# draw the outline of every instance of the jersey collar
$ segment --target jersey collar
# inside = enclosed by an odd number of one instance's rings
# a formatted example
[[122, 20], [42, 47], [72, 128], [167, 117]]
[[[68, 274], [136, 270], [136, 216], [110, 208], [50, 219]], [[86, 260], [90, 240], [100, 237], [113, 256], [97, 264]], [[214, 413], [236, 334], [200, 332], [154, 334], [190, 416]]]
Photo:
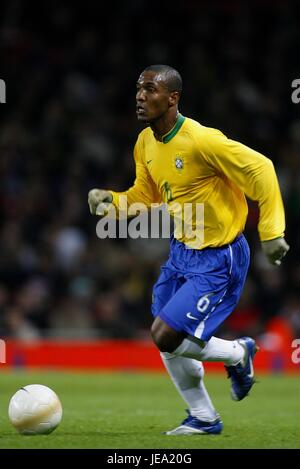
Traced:
[[172, 129], [166, 134], [162, 137], [162, 141], [164, 144], [169, 142], [178, 132], [183, 124], [186, 118], [183, 115], [179, 114], [176, 122]]

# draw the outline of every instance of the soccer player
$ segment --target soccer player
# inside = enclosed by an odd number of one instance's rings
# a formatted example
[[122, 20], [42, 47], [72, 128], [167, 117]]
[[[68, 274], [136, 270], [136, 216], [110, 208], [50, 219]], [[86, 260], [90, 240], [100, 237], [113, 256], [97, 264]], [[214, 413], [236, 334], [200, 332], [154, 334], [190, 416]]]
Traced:
[[203, 380], [204, 371], [202, 361], [223, 361], [231, 382], [231, 394], [233, 399], [239, 401], [246, 397], [254, 383], [253, 361], [257, 348], [255, 340], [249, 337], [243, 337], [236, 340], [224, 340], [215, 336], [216, 331], [238, 303], [244, 284], [249, 264], [249, 248], [243, 233], [247, 215], [247, 204], [245, 195], [258, 202], [260, 213], [258, 227], [262, 248], [271, 263], [279, 266], [289, 247], [284, 238], [285, 216], [279, 185], [272, 162], [266, 157], [251, 148], [228, 138], [220, 131], [203, 125], [179, 113], [178, 105], [182, 89], [181, 76], [176, 70], [166, 65], [151, 65], [143, 71], [137, 80], [136, 111], [138, 120], [148, 125], [138, 136], [134, 151], [136, 178], [133, 186], [124, 193], [92, 188], [88, 195], [88, 201], [91, 213], [103, 215], [103, 208], [112, 204], [118, 209], [121, 195], [127, 195], [128, 205], [140, 201], [148, 207], [153, 203], [166, 203], [171, 211], [174, 203], [182, 207], [185, 203], [204, 204], [204, 237], [199, 236], [193, 241], [183, 233], [171, 237], [169, 258], [163, 266], [153, 292], [152, 312], [155, 319], [151, 329], [153, 340], [160, 351], [163, 362], [178, 391], [188, 406], [188, 417], [176, 428], [165, 433], [169, 435], [190, 434], [219, 434], [222, 430], [223, 424], [206, 390]]

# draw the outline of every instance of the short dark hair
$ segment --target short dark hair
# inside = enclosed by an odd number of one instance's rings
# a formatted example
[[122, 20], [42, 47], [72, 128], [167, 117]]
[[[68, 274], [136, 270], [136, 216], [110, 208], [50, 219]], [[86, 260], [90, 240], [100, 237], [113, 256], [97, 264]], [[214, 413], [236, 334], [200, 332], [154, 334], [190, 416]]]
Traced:
[[170, 92], [175, 91], [179, 92], [181, 95], [182, 89], [182, 79], [178, 71], [175, 69], [167, 65], [159, 64], [155, 64], [157, 65], [151, 65], [147, 67], [144, 71], [152, 71], [160, 74], [163, 76], [165, 83], [167, 87]]

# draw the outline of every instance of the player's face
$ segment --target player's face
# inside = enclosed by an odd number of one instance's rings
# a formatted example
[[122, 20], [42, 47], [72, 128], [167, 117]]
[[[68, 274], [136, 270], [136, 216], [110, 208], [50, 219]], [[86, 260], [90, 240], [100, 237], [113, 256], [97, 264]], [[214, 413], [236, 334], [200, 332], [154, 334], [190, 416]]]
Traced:
[[162, 77], [159, 73], [151, 71], [145, 71], [140, 76], [137, 82], [136, 105], [136, 113], [139, 121], [151, 123], [163, 116], [169, 109], [172, 102], [171, 95], [172, 95], [165, 84]]

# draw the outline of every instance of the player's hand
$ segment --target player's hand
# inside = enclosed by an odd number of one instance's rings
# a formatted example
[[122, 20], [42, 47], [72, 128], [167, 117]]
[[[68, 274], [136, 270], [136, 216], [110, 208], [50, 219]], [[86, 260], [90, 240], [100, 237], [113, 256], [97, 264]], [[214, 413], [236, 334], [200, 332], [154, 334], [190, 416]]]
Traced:
[[290, 246], [288, 245], [283, 237], [282, 237], [271, 240], [262, 242], [262, 248], [266, 256], [271, 264], [277, 265], [281, 265], [281, 262], [283, 258], [289, 250]]
[[96, 215], [102, 216], [106, 214], [108, 211], [112, 201], [112, 197], [111, 193], [105, 190], [97, 189], [93, 189], [89, 191], [88, 196], [88, 201], [90, 212], [91, 214]]

